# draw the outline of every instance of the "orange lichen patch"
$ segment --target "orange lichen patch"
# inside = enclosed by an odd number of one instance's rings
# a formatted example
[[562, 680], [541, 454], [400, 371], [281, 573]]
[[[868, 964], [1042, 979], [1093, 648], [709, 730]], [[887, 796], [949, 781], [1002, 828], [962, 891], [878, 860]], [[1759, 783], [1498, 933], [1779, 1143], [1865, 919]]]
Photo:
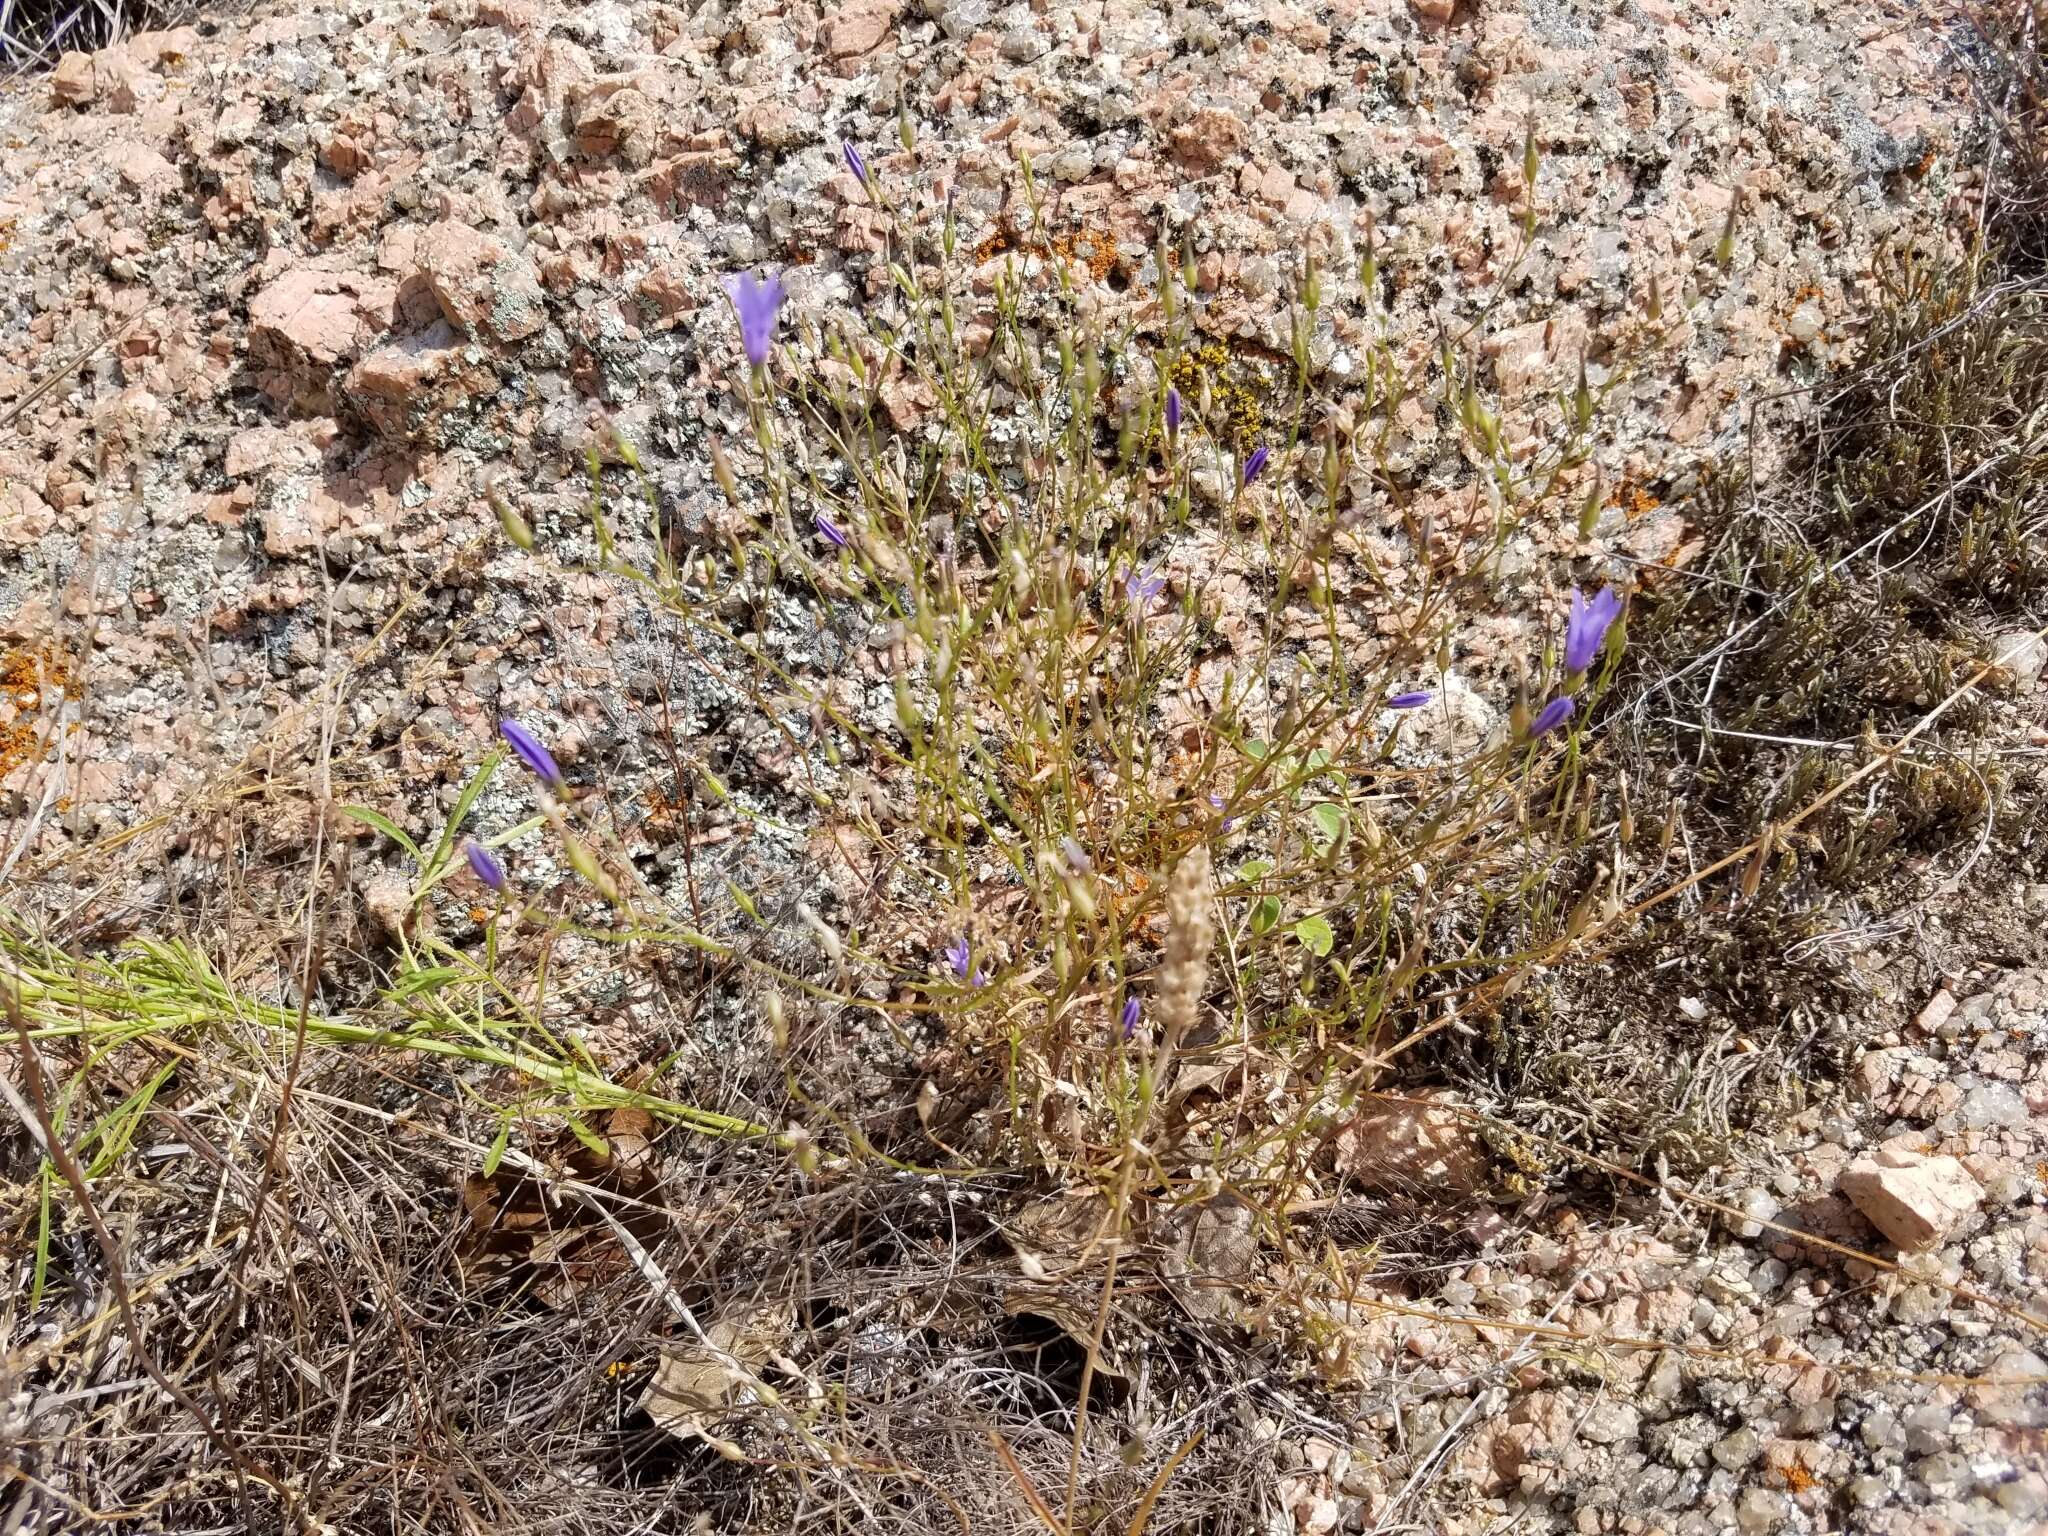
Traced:
[[1628, 519], [1632, 521], [1658, 509], [1663, 504], [1646, 489], [1633, 481], [1623, 481], [1604, 505], [1611, 508], [1620, 508]]
[[1819, 1479], [1799, 1461], [1788, 1461], [1779, 1469], [1786, 1489], [1796, 1494], [1806, 1492], [1818, 1485]]
[[1107, 237], [1082, 231], [1055, 236], [1051, 244], [1052, 253], [1070, 263], [1084, 266], [1094, 281], [1102, 282], [1115, 267], [1116, 257], [1113, 243]]
[[68, 663], [58, 648], [47, 644], [38, 648], [12, 647], [0, 653], [0, 779], [24, 763], [41, 761], [48, 753], [53, 734], [38, 729], [39, 717], [46, 707], [55, 704], [70, 690], [74, 678]]
[[1114, 243], [1108, 236], [1083, 230], [1058, 233], [1048, 241], [1014, 238], [1006, 229], [997, 228], [976, 247], [975, 258], [979, 264], [1010, 251], [1050, 260], [1056, 259], [1085, 269], [1094, 281], [1103, 281], [1117, 265]]
[[12, 219], [0, 220], [0, 254], [4, 254], [11, 248], [16, 221]]

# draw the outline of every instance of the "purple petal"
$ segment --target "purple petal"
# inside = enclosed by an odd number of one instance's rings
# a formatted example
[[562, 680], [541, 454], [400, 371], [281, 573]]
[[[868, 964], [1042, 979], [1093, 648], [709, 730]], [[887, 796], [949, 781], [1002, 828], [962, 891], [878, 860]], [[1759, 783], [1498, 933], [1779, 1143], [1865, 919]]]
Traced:
[[966, 936], [962, 935], [944, 949], [945, 957], [957, 980], [964, 982], [968, 980], [972, 971], [971, 947]]
[[734, 305], [741, 331], [743, 347], [750, 362], [757, 367], [765, 365], [772, 346], [774, 329], [785, 292], [781, 277], [773, 276], [763, 280], [750, 273], [742, 273], [725, 279], [725, 287]]
[[1182, 401], [1177, 388], [1169, 387], [1165, 403], [1165, 424], [1169, 434], [1178, 434], [1182, 419]]
[[1121, 1010], [1120, 1021], [1123, 1041], [1128, 1042], [1134, 1038], [1141, 1019], [1141, 1007], [1138, 997], [1131, 996], [1126, 998]]
[[499, 721], [499, 732], [525, 767], [553, 789], [560, 791], [566, 787], [564, 776], [549, 752], [536, 737], [514, 721], [506, 719]]
[[843, 139], [841, 145], [843, 158], [848, 168], [858, 181], [865, 185], [868, 180], [868, 172], [864, 159], [852, 141]]
[[1243, 482], [1247, 487], [1257, 478], [1266, 466], [1270, 452], [1265, 445], [1261, 445], [1254, 450], [1245, 463], [1243, 473]]
[[837, 549], [842, 550], [849, 548], [850, 542], [846, 534], [822, 513], [814, 514], [814, 525], [819, 535]]
[[1390, 697], [1387, 701], [1386, 707], [1393, 710], [1412, 710], [1428, 704], [1434, 697], [1434, 691], [1423, 690], [1399, 693]]
[[1532, 724], [1530, 733], [1531, 739], [1539, 738], [1571, 718], [1575, 712], [1575, 701], [1569, 696], [1560, 696], [1548, 702]]
[[1604, 587], [1589, 603], [1577, 588], [1573, 589], [1568, 615], [1564, 657], [1565, 670], [1568, 675], [1585, 672], [1597, 657], [1610, 627], [1622, 610], [1622, 598], [1610, 587]]
[[506, 875], [502, 864], [490, 850], [472, 840], [466, 840], [464, 848], [465, 856], [470, 867], [480, 881], [493, 890], [502, 893], [506, 886]]

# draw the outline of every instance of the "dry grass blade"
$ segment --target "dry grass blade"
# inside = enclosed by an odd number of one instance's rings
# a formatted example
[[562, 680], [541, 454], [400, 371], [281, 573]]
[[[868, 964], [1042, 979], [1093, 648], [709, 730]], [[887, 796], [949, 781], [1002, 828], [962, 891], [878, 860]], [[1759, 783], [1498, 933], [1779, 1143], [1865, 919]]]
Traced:
[[1056, 1536], [1072, 1536], [1068, 1527], [1045, 1501], [999, 1431], [991, 1427], [987, 1432], [988, 1439], [1032, 1513], [1046, 1529]]
[[1178, 1446], [1146, 1489], [1126, 1529], [1126, 1536], [1144, 1536], [1154, 1507], [1163, 1491], [1186, 1456], [1200, 1443], [1206, 1431], [1198, 1430]]

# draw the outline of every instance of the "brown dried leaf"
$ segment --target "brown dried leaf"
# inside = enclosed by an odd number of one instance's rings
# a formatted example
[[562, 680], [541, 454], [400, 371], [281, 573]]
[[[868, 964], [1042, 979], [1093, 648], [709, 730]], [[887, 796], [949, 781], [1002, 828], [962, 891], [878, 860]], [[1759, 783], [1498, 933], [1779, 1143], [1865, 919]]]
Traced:
[[[1011, 1288], [1004, 1297], [1004, 1311], [1011, 1317], [1029, 1316], [1050, 1322], [1085, 1352], [1091, 1348], [1100, 1298], [1098, 1292], [1064, 1288], [1056, 1285], [1021, 1284]], [[1127, 1379], [1130, 1373], [1106, 1331], [1103, 1345], [1096, 1358], [1096, 1371]]]
[[674, 1434], [690, 1435], [704, 1432], [706, 1416], [716, 1416], [736, 1403], [750, 1376], [786, 1345], [794, 1325], [793, 1311], [787, 1301], [732, 1311], [713, 1320], [704, 1331], [712, 1350], [690, 1340], [665, 1345], [639, 1405], [656, 1424]]
[[1460, 1112], [1462, 1100], [1443, 1090], [1422, 1090], [1412, 1094], [1369, 1101], [1335, 1137], [1334, 1166], [1364, 1189], [1378, 1191], [1429, 1189], [1446, 1195], [1470, 1195], [1489, 1184], [1492, 1162], [1476, 1124]]
[[1160, 1268], [1185, 1308], [1194, 1316], [1212, 1322], [1236, 1317], [1243, 1300], [1242, 1288], [1257, 1270], [1260, 1249], [1254, 1210], [1234, 1196], [1226, 1194], [1174, 1214], [1166, 1231]]

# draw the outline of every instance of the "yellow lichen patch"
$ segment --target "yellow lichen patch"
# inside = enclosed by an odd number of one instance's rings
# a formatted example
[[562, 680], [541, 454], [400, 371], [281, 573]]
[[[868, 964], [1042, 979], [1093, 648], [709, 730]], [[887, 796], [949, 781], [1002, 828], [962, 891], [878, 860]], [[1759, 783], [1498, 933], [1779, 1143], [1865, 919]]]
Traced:
[[1248, 449], [1264, 437], [1264, 404], [1273, 390], [1258, 361], [1238, 354], [1221, 341], [1207, 341], [1181, 354], [1168, 371], [1169, 381], [1190, 401], [1198, 400], [1204, 378], [1209, 383], [1211, 430], [1241, 449]]

